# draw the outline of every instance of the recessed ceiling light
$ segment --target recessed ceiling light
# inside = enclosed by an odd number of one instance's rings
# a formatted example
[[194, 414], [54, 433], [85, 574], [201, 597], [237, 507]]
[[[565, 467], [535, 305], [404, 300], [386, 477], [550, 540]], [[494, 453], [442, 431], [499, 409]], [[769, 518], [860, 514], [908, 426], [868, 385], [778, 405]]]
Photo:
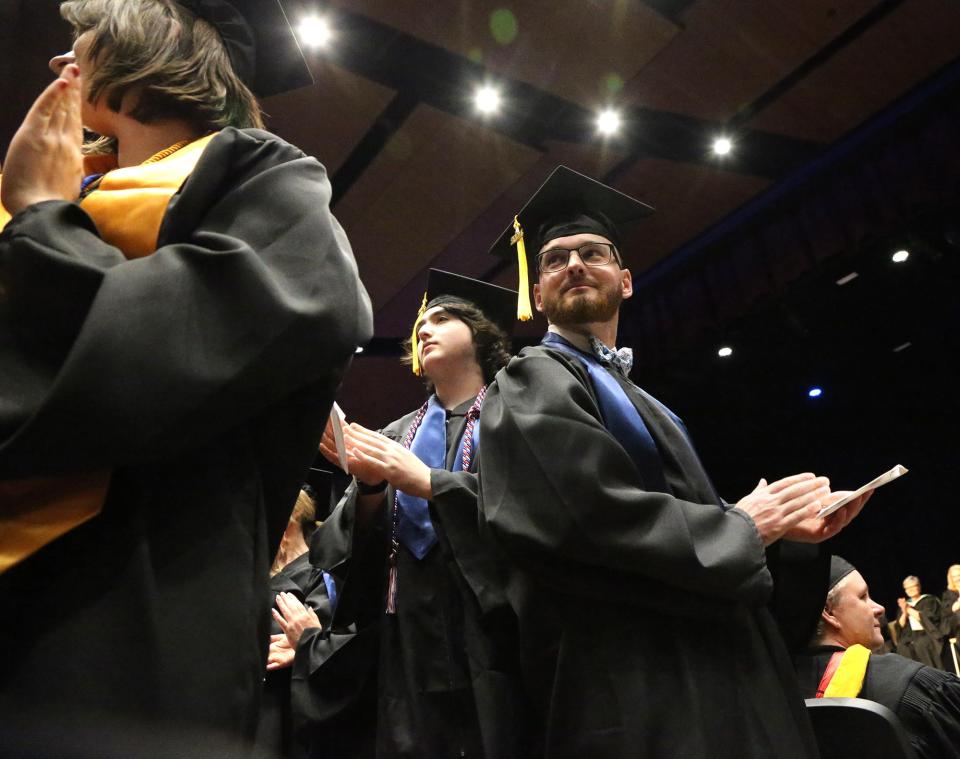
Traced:
[[811, 387], [808, 392], [808, 397], [812, 398], [816, 398], [822, 396], [823, 392], [822, 388], [818, 387]]
[[728, 357], [732, 355], [733, 351], [732, 347], [724, 346], [718, 349], [718, 357]]
[[477, 90], [474, 96], [474, 103], [477, 110], [481, 113], [487, 115], [497, 112], [500, 108], [501, 100], [499, 92], [491, 86], [485, 85]]
[[900, 263], [906, 261], [909, 257], [909, 251], [905, 249], [900, 249], [893, 254], [892, 257], [893, 262]]
[[298, 35], [301, 41], [305, 46], [312, 47], [325, 47], [330, 43], [333, 37], [333, 31], [326, 19], [316, 16], [311, 16], [303, 19], [298, 26]]
[[616, 111], [612, 109], [607, 109], [598, 114], [596, 123], [598, 132], [603, 135], [608, 136], [612, 135], [619, 131], [622, 124], [622, 120], [620, 114]]
[[712, 147], [714, 154], [718, 156], [725, 156], [731, 153], [733, 148], [733, 144], [731, 139], [727, 137], [719, 137], [714, 140]]

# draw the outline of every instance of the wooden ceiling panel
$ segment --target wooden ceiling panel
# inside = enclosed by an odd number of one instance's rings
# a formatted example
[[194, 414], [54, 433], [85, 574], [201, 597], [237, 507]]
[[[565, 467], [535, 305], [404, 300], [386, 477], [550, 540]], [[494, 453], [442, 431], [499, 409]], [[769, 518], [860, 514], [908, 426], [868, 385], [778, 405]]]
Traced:
[[339, 202], [334, 211], [347, 232], [375, 307], [380, 307], [444, 249], [469, 224], [539, 159], [540, 152], [519, 144], [481, 126], [422, 105], [415, 110], [360, 179]]
[[714, 121], [723, 122], [764, 93], [859, 19], [874, 6], [876, 0], [846, 0], [840, 4], [832, 0], [752, 0], [745, 2], [726, 0], [698, 0], [681, 16], [684, 28], [668, 47], [626, 87], [625, 96], [635, 104]]
[[263, 103], [268, 116], [267, 128], [320, 160], [331, 175], [337, 170], [395, 94], [392, 90], [358, 76], [332, 63], [319, 59], [310, 62], [316, 84], [273, 97]]
[[887, 105], [960, 56], [960, 4], [952, 0], [926, 0], [922, 2], [907, 2], [864, 33], [856, 44], [843, 49], [752, 120], [750, 125], [756, 128], [826, 142], [834, 140], [861, 124]]
[[633, 242], [626, 255], [635, 276], [662, 260], [679, 247], [769, 186], [769, 181], [758, 177], [721, 171], [704, 166], [677, 163], [658, 159], [642, 159], [617, 182], [616, 188], [653, 206], [656, 210], [655, 214], [643, 222], [632, 238]]
[[680, 32], [673, 22], [637, 0], [530, 0], [512, 5], [501, 0], [450, 1], [432, 4], [426, 13], [423, 0], [333, 0], [349, 12], [357, 12], [434, 45], [483, 64], [492, 73], [517, 79], [591, 109], [605, 104]]

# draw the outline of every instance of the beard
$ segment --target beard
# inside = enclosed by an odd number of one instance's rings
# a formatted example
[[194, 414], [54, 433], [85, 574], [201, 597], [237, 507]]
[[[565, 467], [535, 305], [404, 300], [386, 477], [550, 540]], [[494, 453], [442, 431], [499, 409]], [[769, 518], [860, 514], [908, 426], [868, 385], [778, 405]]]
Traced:
[[542, 302], [544, 312], [550, 323], [562, 326], [573, 326], [588, 323], [609, 321], [617, 314], [623, 299], [621, 288], [617, 286], [608, 289], [594, 289], [570, 296], [566, 291], [560, 293], [557, 297], [548, 299], [544, 298]]

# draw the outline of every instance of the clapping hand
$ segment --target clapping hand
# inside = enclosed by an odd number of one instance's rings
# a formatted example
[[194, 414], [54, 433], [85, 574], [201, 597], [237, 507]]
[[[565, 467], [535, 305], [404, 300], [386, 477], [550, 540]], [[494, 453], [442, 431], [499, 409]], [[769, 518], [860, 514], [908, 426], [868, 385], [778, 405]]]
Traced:
[[79, 68], [72, 64], [64, 67], [59, 77], [51, 83], [36, 100], [12, 140], [5, 161], [1, 201], [12, 216], [30, 205], [49, 200], [73, 201], [78, 198], [82, 172], [81, 77]]

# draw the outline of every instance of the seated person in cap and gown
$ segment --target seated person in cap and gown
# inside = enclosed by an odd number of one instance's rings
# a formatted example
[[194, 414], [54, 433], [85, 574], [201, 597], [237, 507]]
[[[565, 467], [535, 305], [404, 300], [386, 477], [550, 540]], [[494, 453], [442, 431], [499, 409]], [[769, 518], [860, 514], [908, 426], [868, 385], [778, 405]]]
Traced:
[[[75, 33], [74, 51], [51, 62], [61, 74], [39, 97], [12, 141], [4, 167], [2, 199], [9, 217], [0, 238], [0, 599], [0, 712], [32, 710], [52, 737], [59, 722], [81, 723], [91, 740], [106, 739], [105, 720], [128, 727], [143, 739], [193, 728], [249, 741], [255, 726], [269, 630], [268, 569], [302, 480], [314, 456], [334, 395], [356, 347], [372, 335], [372, 314], [345, 234], [328, 210], [331, 188], [321, 164], [262, 129], [256, 97], [312, 81], [292, 32], [276, 1], [71, 0], [60, 7]], [[98, 159], [100, 175], [82, 176], [81, 123], [108, 139], [113, 152]]]
[[[622, 265], [619, 227], [650, 212], [643, 204], [562, 166], [555, 171], [494, 246], [494, 252], [508, 256], [516, 243], [520, 263], [540, 272], [534, 301], [551, 326], [541, 345], [521, 350], [490, 386], [481, 417], [479, 503], [484, 521], [507, 562], [509, 598], [518, 616], [526, 690], [533, 703], [538, 756], [625, 759], [632, 757], [790, 758], [817, 756], [817, 750], [786, 647], [770, 610], [791, 609], [811, 631], [827, 567], [816, 546], [785, 543], [781, 537], [817, 542], [837, 533], [863, 505], [863, 498], [821, 520], [818, 509], [842, 495], [830, 492], [826, 479], [802, 474], [759, 485], [732, 508], [719, 498], [678, 417], [627, 379], [628, 357], [615, 349], [620, 301], [632, 295], [631, 274]], [[786, 574], [797, 580], [792, 593]]]
[[944, 669], [941, 650], [946, 632], [943, 628], [944, 622], [940, 600], [931, 595], [922, 593], [919, 579], [912, 574], [904, 579], [903, 586], [907, 598], [898, 598], [899, 613], [896, 623], [899, 633], [898, 638], [897, 653], [931, 667]]
[[811, 647], [794, 658], [801, 692], [805, 698], [840, 697], [856, 697], [875, 701], [894, 711], [900, 719], [912, 745], [921, 759], [950, 759], [960, 753], [960, 678], [893, 653], [878, 655], [871, 652], [882, 645], [880, 619], [884, 608], [870, 598], [868, 586], [861, 574], [841, 557], [833, 556], [831, 562], [829, 589]]
[[[522, 712], [516, 700], [516, 665], [513, 659], [514, 619], [500, 587], [500, 567], [479, 533], [476, 506], [476, 454], [482, 446], [476, 423], [489, 380], [508, 359], [508, 337], [500, 324], [513, 325], [516, 292], [431, 269], [423, 307], [414, 324], [408, 354], [416, 372], [425, 378], [430, 396], [423, 406], [375, 432], [354, 423], [343, 427], [350, 471], [357, 480], [316, 534], [311, 546], [311, 561], [335, 576], [339, 595], [331, 631], [308, 630], [298, 642], [293, 677], [294, 698], [312, 722], [311, 739], [318, 756], [341, 756], [342, 739], [329, 732], [342, 718], [338, 705], [344, 700], [343, 680], [360, 690], [366, 677], [368, 697], [374, 699], [375, 745], [369, 753], [378, 757], [483, 757], [501, 759], [522, 755]], [[339, 461], [330, 429], [320, 450], [335, 465]]]

